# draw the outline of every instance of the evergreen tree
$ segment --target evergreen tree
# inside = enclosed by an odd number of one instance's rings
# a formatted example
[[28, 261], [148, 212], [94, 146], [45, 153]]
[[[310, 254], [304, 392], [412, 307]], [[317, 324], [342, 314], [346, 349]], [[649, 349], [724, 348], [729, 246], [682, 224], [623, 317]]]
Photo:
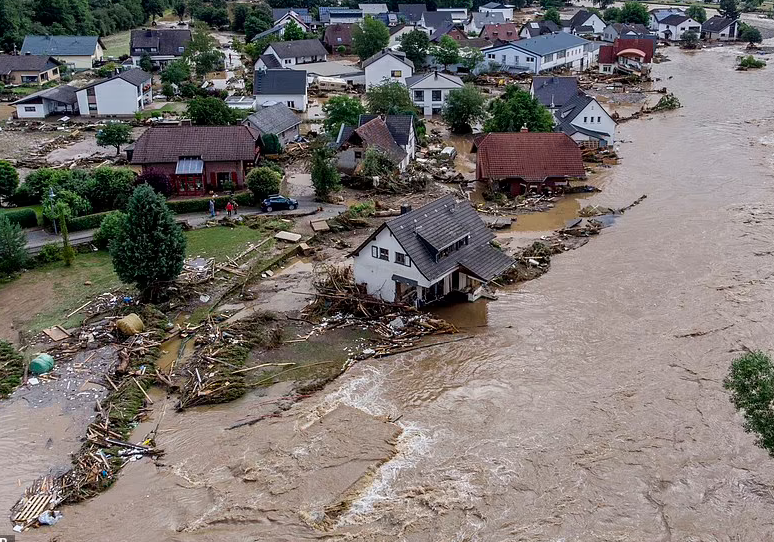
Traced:
[[302, 40], [306, 37], [304, 31], [299, 24], [297, 24], [292, 18], [284, 25], [283, 36], [283, 40], [288, 41]]
[[331, 192], [338, 190], [341, 186], [341, 178], [334, 162], [334, 153], [330, 147], [322, 140], [312, 152], [311, 175], [312, 181], [317, 199], [323, 200], [327, 198]]
[[389, 43], [389, 30], [381, 21], [374, 19], [370, 16], [366, 16], [362, 22], [352, 26], [352, 49], [358, 56], [361, 60], [366, 60], [381, 50], [387, 47]]
[[721, 16], [732, 19], [739, 19], [739, 10], [738, 5], [736, 0], [720, 0], [718, 11]]
[[488, 110], [491, 116], [484, 124], [484, 132], [511, 132], [520, 131], [525, 125], [530, 132], [553, 132], [554, 117], [537, 99], [532, 97], [529, 93], [513, 85], [508, 85], [503, 96], [490, 102]]
[[145, 299], [154, 298], [160, 284], [174, 280], [182, 270], [185, 256], [186, 239], [172, 212], [168, 208], [162, 196], [155, 193], [149, 185], [142, 185], [135, 189], [127, 207], [127, 215], [110, 247], [113, 265], [118, 276], [123, 282], [135, 284]]
[[5, 273], [9, 273], [17, 271], [22, 268], [27, 258], [26, 249], [26, 237], [21, 227], [15, 223], [11, 223], [9, 219], [4, 215], [0, 215], [0, 272]]
[[8, 200], [13, 195], [17, 188], [19, 183], [19, 177], [17, 171], [11, 163], [5, 160], [0, 160], [0, 200]]

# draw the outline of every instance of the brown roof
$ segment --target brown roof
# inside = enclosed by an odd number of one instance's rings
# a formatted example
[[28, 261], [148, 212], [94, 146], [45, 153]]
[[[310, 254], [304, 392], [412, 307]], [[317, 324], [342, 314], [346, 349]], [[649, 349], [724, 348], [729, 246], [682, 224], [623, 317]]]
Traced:
[[598, 64], [613, 64], [616, 62], [615, 47], [614, 45], [604, 45], [599, 48]]
[[397, 162], [401, 161], [406, 157], [406, 153], [395, 141], [385, 121], [381, 118], [377, 117], [365, 123], [353, 132], [362, 140], [366, 147], [374, 147], [384, 152], [390, 157]]
[[16, 71], [25, 71], [42, 73], [60, 65], [54, 58], [46, 55], [6, 55], [0, 54], [0, 74], [4, 75]]
[[200, 157], [205, 161], [251, 161], [255, 158], [256, 148], [256, 140], [259, 136], [258, 132], [245, 126], [174, 126], [170, 127], [152, 127], [140, 136], [135, 144], [132, 160], [133, 164], [165, 163], [177, 162], [180, 157]]
[[501, 23], [499, 24], [490, 24], [484, 25], [483, 29], [479, 37], [491, 40], [498, 39], [506, 41], [515, 41], [519, 39], [519, 29], [515, 23]]
[[623, 51], [629, 49], [635, 49], [641, 51], [645, 54], [644, 63], [651, 63], [654, 54], [655, 46], [655, 40], [646, 38], [619, 38], [614, 41], [615, 56], [619, 55]]
[[339, 46], [343, 45], [346, 46], [350, 46], [352, 42], [352, 36], [351, 32], [352, 24], [340, 23], [335, 23], [326, 28], [323, 42], [334, 50]]
[[542, 182], [548, 178], [586, 177], [580, 148], [570, 137], [563, 133], [545, 133], [511, 132], [509, 133], [491, 133], [474, 144], [477, 149], [477, 175], [480, 180], [492, 180], [512, 178], [518, 178], [528, 182]]

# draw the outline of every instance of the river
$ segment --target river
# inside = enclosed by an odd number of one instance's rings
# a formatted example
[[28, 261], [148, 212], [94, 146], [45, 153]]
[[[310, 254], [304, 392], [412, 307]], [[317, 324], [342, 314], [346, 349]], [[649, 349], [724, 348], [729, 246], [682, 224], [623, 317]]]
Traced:
[[[774, 461], [754, 445], [721, 385], [731, 360], [746, 348], [774, 349], [774, 130], [773, 67], [749, 72], [734, 71], [735, 47], [685, 53], [670, 47], [671, 62], [656, 65], [655, 73], [683, 102], [684, 108], [619, 126], [621, 164], [611, 170], [603, 192], [588, 199], [589, 203], [622, 207], [644, 193], [649, 197], [584, 247], [556, 258], [549, 273], [516, 289], [501, 291], [498, 300], [459, 311], [461, 324], [476, 338], [386, 359], [361, 362], [316, 395], [279, 417], [231, 432], [223, 427], [269, 410], [271, 397], [249, 396], [229, 405], [177, 414], [167, 407], [157, 441], [167, 452], [160, 468], [145, 460], [129, 464], [114, 487], [94, 500], [64, 509], [65, 517], [58, 525], [23, 534], [16, 540], [58, 540], [283, 541], [318, 539], [372, 541], [774, 541]], [[0, 505], [18, 496], [17, 483], [4, 485]]]

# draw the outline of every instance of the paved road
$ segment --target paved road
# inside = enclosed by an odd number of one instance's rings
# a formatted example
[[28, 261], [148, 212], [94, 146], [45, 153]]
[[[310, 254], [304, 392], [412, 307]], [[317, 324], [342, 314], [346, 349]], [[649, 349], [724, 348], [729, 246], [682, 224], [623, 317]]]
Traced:
[[[347, 208], [343, 205], [321, 204], [315, 201], [313, 196], [298, 196], [299, 208], [293, 211], [285, 211], [266, 213], [255, 207], [241, 207], [239, 215], [269, 214], [287, 216], [303, 216], [313, 212], [321, 206], [323, 210], [308, 219], [327, 219], [336, 216]], [[61, 236], [50, 233], [41, 228], [25, 230], [27, 238], [27, 252], [32, 255], [38, 254], [43, 246], [50, 243], [61, 243]], [[177, 215], [177, 220], [186, 222], [192, 227], [196, 228], [207, 222], [210, 218], [209, 213], [188, 213]], [[89, 229], [70, 233], [70, 241], [72, 245], [78, 245], [90, 243], [93, 239], [95, 229]], [[225, 211], [218, 211], [217, 219], [221, 218], [225, 215]]]

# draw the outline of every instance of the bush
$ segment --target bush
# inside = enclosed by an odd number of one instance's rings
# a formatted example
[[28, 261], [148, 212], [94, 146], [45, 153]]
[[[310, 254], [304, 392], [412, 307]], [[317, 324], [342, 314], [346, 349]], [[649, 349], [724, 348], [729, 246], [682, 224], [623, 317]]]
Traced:
[[12, 273], [21, 269], [24, 265], [27, 259], [26, 248], [26, 238], [21, 228], [18, 224], [12, 223], [5, 215], [0, 215], [0, 272], [5, 273]]
[[62, 247], [55, 243], [48, 243], [43, 246], [38, 254], [35, 258], [38, 263], [41, 264], [56, 262], [62, 260]]
[[145, 184], [150, 185], [153, 190], [167, 198], [171, 196], [173, 191], [171, 182], [169, 176], [161, 171], [152, 169], [138, 176], [136, 180], [136, 185]]
[[39, 197], [37, 197], [31, 192], [30, 187], [27, 183], [21, 183], [18, 187], [11, 198], [11, 202], [16, 206], [20, 207], [37, 204], [41, 201]]
[[334, 153], [327, 145], [323, 144], [315, 149], [312, 154], [311, 173], [311, 178], [316, 197], [320, 199], [327, 198], [330, 193], [337, 190], [341, 187], [341, 180], [340, 175], [334, 163]]
[[11, 223], [16, 224], [23, 228], [35, 227], [38, 224], [37, 215], [34, 210], [27, 208], [24, 209], [12, 210], [3, 214]]
[[739, 65], [743, 68], [755, 68], [753, 69], [760, 68], [766, 66], [766, 62], [762, 60], [756, 59], [751, 55], [749, 55], [742, 58]]
[[96, 246], [101, 249], [105, 249], [109, 247], [110, 242], [117, 237], [119, 231], [126, 217], [126, 214], [120, 211], [113, 211], [108, 213], [104, 216], [99, 228], [95, 233], [93, 239]]
[[246, 179], [248, 187], [252, 191], [256, 202], [260, 202], [268, 196], [279, 192], [280, 185], [282, 178], [278, 172], [269, 167], [257, 167], [250, 171]]
[[98, 213], [75, 217], [68, 219], [67, 223], [69, 231], [80, 231], [90, 229], [99, 228], [104, 218], [114, 211], [108, 211], [106, 212]]
[[135, 173], [129, 169], [125, 168], [100, 167], [93, 171], [93, 180], [88, 198], [96, 211], [106, 211], [116, 209], [124, 209], [134, 189], [135, 179]]
[[8, 200], [12, 197], [17, 188], [19, 183], [19, 179], [17, 171], [11, 163], [5, 160], [0, 160], [0, 199]]

